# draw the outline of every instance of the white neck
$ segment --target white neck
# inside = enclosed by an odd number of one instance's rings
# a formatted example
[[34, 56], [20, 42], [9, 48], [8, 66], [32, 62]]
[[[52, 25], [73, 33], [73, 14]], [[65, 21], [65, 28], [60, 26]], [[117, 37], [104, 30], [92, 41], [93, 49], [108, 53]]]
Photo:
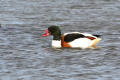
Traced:
[[55, 48], [61, 48], [61, 40], [52, 40], [52, 47]]

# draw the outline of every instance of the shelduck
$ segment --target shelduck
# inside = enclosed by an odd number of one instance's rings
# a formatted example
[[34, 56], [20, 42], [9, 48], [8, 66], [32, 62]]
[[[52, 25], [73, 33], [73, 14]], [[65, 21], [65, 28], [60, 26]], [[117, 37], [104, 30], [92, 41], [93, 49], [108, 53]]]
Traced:
[[100, 35], [94, 35], [86, 33], [74, 32], [70, 32], [62, 34], [61, 33], [60, 28], [57, 26], [52, 26], [48, 27], [48, 29], [46, 29], [44, 34], [41, 35], [44, 37], [51, 35], [53, 36], [52, 45], [53, 48], [63, 48], [61, 47], [65, 48], [63, 47], [72, 48], [83, 48], [81, 49], [90, 48], [96, 48], [96, 46], [95, 45], [101, 40]]

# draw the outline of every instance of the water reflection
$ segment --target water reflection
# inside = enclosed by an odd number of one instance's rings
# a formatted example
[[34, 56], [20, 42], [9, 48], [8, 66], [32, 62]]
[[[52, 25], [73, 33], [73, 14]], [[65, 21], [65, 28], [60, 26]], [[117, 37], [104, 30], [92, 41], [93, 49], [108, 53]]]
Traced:
[[[0, 16], [0, 22], [2, 26], [0, 30], [0, 80], [89, 80], [119, 80], [119, 70], [120, 72], [119, 63], [120, 63], [119, 58], [120, 58], [119, 51], [119, 36], [120, 32], [119, 28], [119, 13], [120, 15], [119, 7], [120, 3], [116, 0], [91, 0], [93, 1], [85, 0], [87, 1], [78, 0], [72, 1], [74, 0], [57, 0], [59, 1], [51, 0], [53, 1], [47, 0], [36, 1], [32, 0], [7, 0], [3, 1], [0, 2], [1, 5], [0, 10], [1, 11]], [[61, 27], [62, 32], [76, 31], [93, 33], [102, 34], [102, 41], [97, 45], [102, 48], [93, 50], [89, 49], [70, 49], [66, 48], [62, 49], [55, 49], [51, 48], [51, 41], [52, 37], [45, 38], [41, 37], [42, 33], [49, 25], [57, 25]]]

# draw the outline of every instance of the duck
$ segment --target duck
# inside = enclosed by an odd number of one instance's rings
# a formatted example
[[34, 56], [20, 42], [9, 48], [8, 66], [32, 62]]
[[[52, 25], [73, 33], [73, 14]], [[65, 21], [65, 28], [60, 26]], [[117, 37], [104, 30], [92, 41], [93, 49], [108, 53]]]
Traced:
[[59, 26], [54, 26], [54, 25], [47, 28], [49, 29], [46, 29], [44, 34], [41, 35], [44, 37], [52, 35], [53, 36], [52, 45], [53, 48], [81, 48], [82, 49], [91, 48], [95, 49], [96, 48], [96, 44], [99, 43], [100, 39], [101, 40], [100, 36], [102, 35], [91, 34], [87, 33], [75, 32], [69, 32], [61, 34], [61, 30], [60, 30]]

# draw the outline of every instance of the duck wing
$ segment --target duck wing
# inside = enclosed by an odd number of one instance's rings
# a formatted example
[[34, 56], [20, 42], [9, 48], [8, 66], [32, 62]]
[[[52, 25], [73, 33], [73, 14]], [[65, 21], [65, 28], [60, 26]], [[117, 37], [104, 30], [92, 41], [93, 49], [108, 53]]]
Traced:
[[74, 34], [68, 34], [64, 36], [64, 41], [66, 42], [70, 42], [75, 40], [76, 39], [80, 38], [84, 38], [86, 37], [82, 34], [76, 33], [72, 33]]

